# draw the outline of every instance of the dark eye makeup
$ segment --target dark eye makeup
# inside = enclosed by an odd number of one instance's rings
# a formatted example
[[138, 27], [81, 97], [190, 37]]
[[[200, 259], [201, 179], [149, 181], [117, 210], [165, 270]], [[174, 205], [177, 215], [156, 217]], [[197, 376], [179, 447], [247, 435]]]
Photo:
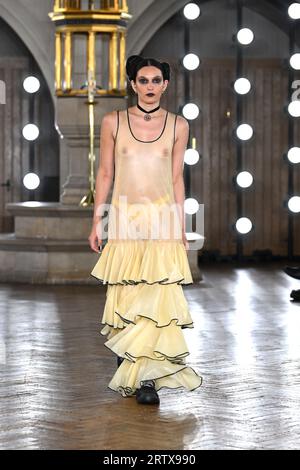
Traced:
[[[147, 84], [149, 80], [144, 77], [140, 77], [139, 79], [139, 83], [143, 84]], [[162, 82], [162, 78], [158, 76], [158, 77], [153, 78], [152, 82], [155, 83], [160, 83]]]

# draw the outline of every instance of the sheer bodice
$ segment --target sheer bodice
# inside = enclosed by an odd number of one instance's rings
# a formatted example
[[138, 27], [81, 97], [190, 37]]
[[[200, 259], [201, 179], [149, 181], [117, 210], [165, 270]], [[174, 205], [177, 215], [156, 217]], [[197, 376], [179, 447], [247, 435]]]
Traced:
[[176, 115], [170, 112], [166, 113], [163, 129], [158, 137], [152, 141], [141, 141], [134, 136], [127, 110], [118, 112], [118, 129], [115, 142], [115, 178], [109, 217], [108, 239], [140, 239], [181, 240], [181, 234], [179, 208], [175, 203], [172, 179], [172, 153], [174, 141], [174, 134]]

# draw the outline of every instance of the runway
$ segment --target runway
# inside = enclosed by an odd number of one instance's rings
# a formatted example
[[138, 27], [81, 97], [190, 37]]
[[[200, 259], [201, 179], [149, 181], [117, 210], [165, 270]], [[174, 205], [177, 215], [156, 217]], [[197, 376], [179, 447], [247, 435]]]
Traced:
[[106, 387], [116, 367], [116, 358], [103, 344], [106, 340], [99, 333], [106, 288], [101, 286], [53, 286], [0, 284], [1, 365], [1, 418], [0, 449], [124, 449], [128, 450], [225, 449], [300, 449], [300, 379], [299, 375], [300, 355], [300, 303], [295, 303], [288, 297], [291, 289], [299, 289], [300, 282], [289, 278], [282, 270], [287, 262], [275, 262], [267, 264], [202, 264], [203, 282], [184, 288], [194, 322], [194, 330], [183, 330], [191, 353], [186, 361], [203, 376], [203, 385], [194, 392], [164, 389], [159, 392], [161, 403], [159, 407], [137, 404], [134, 397], [124, 398]]

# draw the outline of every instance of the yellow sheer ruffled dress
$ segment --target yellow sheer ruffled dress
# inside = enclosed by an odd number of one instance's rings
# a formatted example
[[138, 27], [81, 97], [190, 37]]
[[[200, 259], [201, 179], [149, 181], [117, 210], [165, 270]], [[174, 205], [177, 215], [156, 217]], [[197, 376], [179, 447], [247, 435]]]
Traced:
[[115, 177], [111, 204], [109, 209], [108, 240], [97, 263], [90, 274], [107, 286], [106, 301], [102, 319], [101, 334], [107, 336], [105, 344], [113, 353], [125, 359], [117, 369], [108, 386], [113, 390], [121, 393], [123, 397], [134, 395], [141, 381], [154, 379], [156, 390], [166, 387], [173, 388], [183, 387], [189, 390], [197, 389], [202, 384], [202, 377], [192, 368], [185, 363], [189, 352], [183, 332], [183, 328], [193, 328], [193, 323], [182, 286], [193, 283], [185, 247], [182, 241], [178, 213], [174, 198], [172, 179], [172, 150], [174, 142], [176, 115], [170, 112], [166, 114], [163, 130], [158, 138], [150, 142], [141, 141], [133, 134], [127, 110], [118, 112], [118, 130], [115, 142]]

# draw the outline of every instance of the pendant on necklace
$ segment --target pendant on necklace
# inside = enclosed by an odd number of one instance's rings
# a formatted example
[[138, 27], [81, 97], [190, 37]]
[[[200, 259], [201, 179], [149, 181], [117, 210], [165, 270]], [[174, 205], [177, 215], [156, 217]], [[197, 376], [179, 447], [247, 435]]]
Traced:
[[146, 121], [150, 121], [151, 120], [151, 116], [149, 114], [145, 114], [144, 116], [144, 120]]

